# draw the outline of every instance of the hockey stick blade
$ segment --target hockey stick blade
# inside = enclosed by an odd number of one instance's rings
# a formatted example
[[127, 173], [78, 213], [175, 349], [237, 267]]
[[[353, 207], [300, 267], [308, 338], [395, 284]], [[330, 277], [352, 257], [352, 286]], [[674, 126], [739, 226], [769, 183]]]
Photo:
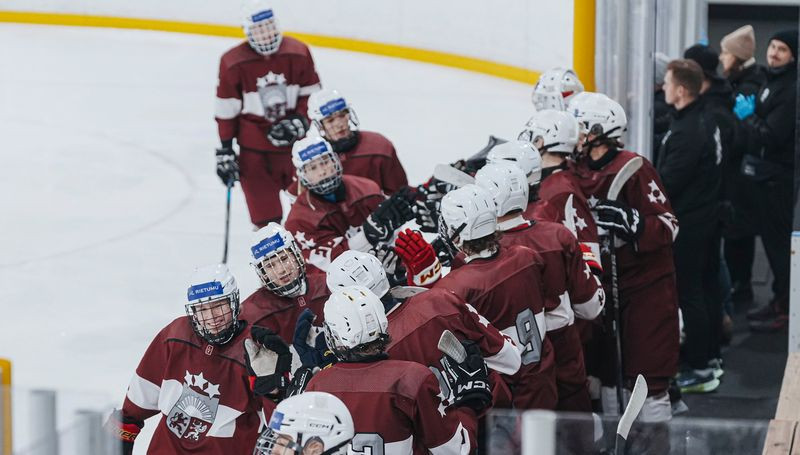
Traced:
[[638, 416], [643, 406], [648, 394], [648, 387], [645, 378], [640, 373], [637, 378], [627, 406], [618, 424], [617, 429], [615, 455], [621, 455], [625, 453], [625, 447], [631, 426]]
[[615, 176], [610, 185], [607, 195], [607, 200], [616, 200], [622, 188], [625, 184], [641, 167], [643, 163], [642, 158], [637, 156], [625, 163]]
[[458, 363], [462, 363], [466, 358], [466, 352], [463, 346], [454, 334], [448, 330], [444, 330], [439, 340], [437, 347], [443, 353], [453, 358]]
[[490, 135], [486, 146], [485, 146], [478, 152], [465, 160], [468, 162], [476, 162], [485, 161], [488, 154], [495, 146], [508, 142], [507, 140], [497, 137], [493, 135]]
[[428, 289], [423, 287], [413, 286], [399, 286], [392, 288], [389, 292], [391, 296], [397, 299], [406, 299], [422, 293], [428, 291]]
[[439, 180], [453, 185], [459, 187], [474, 183], [474, 177], [450, 166], [446, 164], [437, 164], [434, 169], [434, 177]]

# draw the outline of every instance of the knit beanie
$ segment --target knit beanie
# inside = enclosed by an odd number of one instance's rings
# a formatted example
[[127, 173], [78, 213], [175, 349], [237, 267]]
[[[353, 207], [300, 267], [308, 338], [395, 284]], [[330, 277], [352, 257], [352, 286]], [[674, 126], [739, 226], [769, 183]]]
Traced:
[[728, 34], [721, 40], [720, 45], [723, 52], [727, 52], [733, 55], [738, 59], [744, 62], [754, 57], [755, 47], [755, 36], [753, 27], [748, 24]]
[[655, 55], [654, 80], [657, 85], [663, 84], [667, 69], [667, 66], [671, 60], [668, 56], [660, 52], [656, 52]]
[[695, 61], [701, 68], [705, 76], [712, 79], [719, 78], [717, 71], [717, 67], [719, 64], [719, 57], [718, 53], [705, 44], [695, 44], [684, 51], [683, 58]]
[[770, 39], [770, 41], [775, 40], [781, 41], [787, 45], [790, 49], [793, 57], [797, 59], [798, 32], [799, 30], [793, 29], [785, 30], [775, 33]]

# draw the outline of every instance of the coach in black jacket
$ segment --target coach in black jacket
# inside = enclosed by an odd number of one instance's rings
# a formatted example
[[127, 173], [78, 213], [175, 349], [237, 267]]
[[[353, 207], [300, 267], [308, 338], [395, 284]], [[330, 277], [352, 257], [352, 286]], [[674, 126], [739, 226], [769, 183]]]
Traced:
[[708, 363], [717, 355], [721, 320], [721, 302], [718, 283], [719, 253], [720, 236], [718, 214], [720, 179], [721, 148], [718, 129], [709, 115], [704, 113], [704, 107], [699, 97], [703, 81], [703, 71], [693, 60], [674, 60], [668, 65], [664, 88], [666, 102], [675, 107], [676, 112], [660, 148], [658, 170], [680, 225], [680, 229], [673, 248], [679, 301], [683, 314], [686, 335], [683, 360], [685, 365], [676, 381], [683, 392], [710, 392], [719, 385]]

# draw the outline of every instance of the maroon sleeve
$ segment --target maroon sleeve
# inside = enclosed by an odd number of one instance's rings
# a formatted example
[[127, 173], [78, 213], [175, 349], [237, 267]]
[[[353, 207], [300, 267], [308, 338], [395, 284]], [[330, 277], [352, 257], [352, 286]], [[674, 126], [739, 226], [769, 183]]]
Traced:
[[238, 133], [238, 116], [241, 111], [242, 101], [242, 89], [237, 67], [232, 68], [227, 65], [223, 56], [220, 63], [216, 96], [215, 118], [218, 125], [218, 132], [221, 141], [225, 141], [230, 140], [236, 137]]
[[650, 163], [645, 161], [643, 165], [624, 187], [624, 195], [628, 205], [638, 210], [645, 221], [643, 233], [638, 239], [636, 245], [638, 251], [643, 252], [655, 251], [672, 244], [678, 233], [678, 219], [674, 216], [671, 206], [663, 189], [664, 187], [657, 173]]
[[147, 349], [141, 360], [129, 385], [122, 409], [123, 416], [137, 420], [142, 421], [160, 412], [158, 406], [158, 400], [163, 377], [163, 367], [167, 364], [169, 355], [168, 346], [164, 339], [165, 328], [156, 336]]
[[399, 160], [394, 147], [387, 139], [388, 146], [390, 149], [390, 157], [387, 163], [382, 166], [382, 182], [383, 190], [389, 195], [408, 186], [408, 182], [406, 174], [402, 165]]
[[562, 242], [564, 246], [565, 262], [567, 269], [567, 288], [571, 303], [577, 315], [584, 319], [593, 319], [598, 316], [604, 305], [604, 292], [597, 276], [591, 270], [589, 266], [583, 259], [583, 254], [578, 240], [565, 232], [562, 236]]
[[297, 81], [297, 83], [300, 87], [300, 91], [295, 110], [298, 114], [308, 118], [307, 110], [308, 108], [308, 99], [312, 89], [316, 85], [320, 84], [320, 79], [316, 71], [314, 61], [309, 50], [302, 64]]

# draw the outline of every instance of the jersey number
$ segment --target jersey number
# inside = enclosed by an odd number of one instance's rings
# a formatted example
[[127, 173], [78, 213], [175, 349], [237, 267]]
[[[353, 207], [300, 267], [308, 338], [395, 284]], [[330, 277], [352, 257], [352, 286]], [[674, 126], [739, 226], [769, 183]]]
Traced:
[[526, 309], [518, 314], [516, 318], [516, 326], [517, 336], [521, 344], [524, 348], [521, 354], [523, 366], [539, 361], [541, 357], [542, 338], [535, 320], [535, 316], [530, 309]]
[[351, 441], [351, 453], [355, 453], [367, 455], [384, 455], [384, 442], [381, 436], [376, 433], [357, 433]]

